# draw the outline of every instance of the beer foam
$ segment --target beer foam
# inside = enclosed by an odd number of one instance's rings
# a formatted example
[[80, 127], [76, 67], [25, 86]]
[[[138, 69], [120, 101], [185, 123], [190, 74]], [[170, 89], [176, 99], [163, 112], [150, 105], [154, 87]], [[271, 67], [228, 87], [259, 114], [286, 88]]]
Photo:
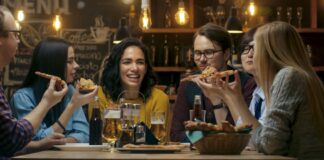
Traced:
[[119, 110], [105, 110], [104, 118], [117, 119], [121, 118], [121, 111]]
[[160, 119], [156, 119], [158, 120], [151, 120], [151, 124], [164, 124], [164, 121]]

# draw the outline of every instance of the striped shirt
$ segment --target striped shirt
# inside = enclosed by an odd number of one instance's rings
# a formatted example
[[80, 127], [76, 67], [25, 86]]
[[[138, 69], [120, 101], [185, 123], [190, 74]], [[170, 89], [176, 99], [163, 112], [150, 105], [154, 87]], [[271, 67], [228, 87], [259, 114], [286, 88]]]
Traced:
[[20, 150], [26, 145], [30, 142], [33, 135], [33, 128], [30, 122], [24, 119], [20, 120], [15, 119], [12, 115], [12, 113], [7, 100], [4, 94], [4, 90], [0, 84], [0, 159], [7, 157], [13, 156], [14, 153]]

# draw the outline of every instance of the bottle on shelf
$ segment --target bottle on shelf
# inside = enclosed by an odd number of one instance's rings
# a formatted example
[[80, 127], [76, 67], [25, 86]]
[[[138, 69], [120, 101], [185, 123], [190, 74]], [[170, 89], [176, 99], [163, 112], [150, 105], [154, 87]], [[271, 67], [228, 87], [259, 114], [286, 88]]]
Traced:
[[175, 95], [176, 93], [176, 86], [174, 82], [174, 76], [172, 73], [171, 78], [171, 80], [169, 84], [165, 90], [165, 93], [168, 95]]
[[90, 122], [90, 131], [89, 144], [92, 145], [102, 145], [102, 129], [103, 125], [100, 113], [98, 102], [98, 98], [96, 95], [94, 105]]
[[168, 41], [168, 37], [165, 33], [164, 37], [163, 52], [163, 66], [168, 66], [169, 64], [169, 55], [170, 57], [169, 50]]
[[172, 27], [172, 23], [171, 19], [172, 17], [171, 18], [171, 13], [170, 9], [171, 11], [170, 7], [171, 8], [170, 4], [170, 0], [165, 0], [165, 6], [164, 21], [164, 26], [165, 28], [169, 28]]
[[194, 111], [193, 116], [193, 120], [197, 120], [195, 119], [202, 121], [203, 121], [201, 113], [201, 96], [199, 95], [195, 95], [194, 100], [194, 104], [193, 113]]
[[150, 58], [152, 65], [157, 65], [155, 61], [156, 57], [156, 49], [155, 40], [155, 36], [156, 35], [152, 34], [151, 39], [151, 43], [149, 49], [150, 47], [150, 53], [151, 51]]
[[180, 66], [181, 62], [180, 64], [180, 46], [178, 44], [178, 36], [176, 33], [175, 38], [175, 44], [173, 48], [173, 54], [174, 66]]

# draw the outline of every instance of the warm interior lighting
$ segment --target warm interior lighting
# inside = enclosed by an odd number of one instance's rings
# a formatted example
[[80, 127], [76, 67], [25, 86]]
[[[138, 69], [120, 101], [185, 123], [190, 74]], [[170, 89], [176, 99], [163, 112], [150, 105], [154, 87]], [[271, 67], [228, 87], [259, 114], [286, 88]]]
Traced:
[[226, 21], [225, 26], [225, 27], [228, 31], [229, 33], [236, 34], [243, 33], [242, 28], [242, 24], [238, 17], [237, 16], [237, 11], [235, 7], [232, 7], [231, 10], [230, 15]]
[[55, 17], [53, 21], [53, 26], [55, 30], [55, 31], [59, 31], [61, 28], [61, 19], [59, 15], [55, 15]]
[[25, 17], [24, 12], [23, 10], [18, 10], [17, 13], [17, 18], [18, 22], [20, 22], [24, 21]]
[[146, 30], [150, 28], [152, 24], [151, 17], [151, 13], [150, 9], [149, 0], [142, 0], [142, 4], [141, 6], [142, 10], [141, 11], [139, 23], [139, 27], [143, 30]]
[[249, 5], [248, 8], [249, 14], [252, 16], [254, 16], [256, 11], [256, 8], [253, 0], [251, 0]]
[[178, 8], [178, 10], [176, 14], [175, 15], [175, 19], [177, 24], [181, 25], [185, 25], [187, 24], [189, 20], [189, 16], [185, 9], [185, 6], [183, 1], [179, 1]]

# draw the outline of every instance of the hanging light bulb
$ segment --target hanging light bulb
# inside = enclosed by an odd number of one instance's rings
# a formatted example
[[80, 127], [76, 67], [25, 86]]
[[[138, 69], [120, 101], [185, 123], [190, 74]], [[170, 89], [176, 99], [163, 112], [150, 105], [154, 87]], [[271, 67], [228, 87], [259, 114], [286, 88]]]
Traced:
[[189, 16], [185, 9], [185, 6], [183, 1], [181, 1], [183, 0], [179, 1], [178, 6], [178, 10], [176, 14], [175, 15], [175, 19], [177, 24], [181, 25], [185, 25], [187, 24], [189, 20]]
[[21, 26], [19, 22], [17, 21], [19, 20], [15, 20], [15, 23], [17, 30], [21, 30]]
[[151, 17], [151, 13], [150, 9], [149, 0], [142, 0], [141, 9], [142, 9], [141, 11], [139, 23], [139, 27], [143, 30], [146, 30], [150, 28], [152, 24]]
[[53, 21], [53, 26], [55, 30], [55, 31], [59, 31], [61, 28], [61, 17], [59, 15], [55, 15], [55, 17]]
[[256, 8], [253, 0], [251, 0], [248, 7], [249, 14], [252, 16], [254, 16], [256, 11]]
[[17, 18], [18, 22], [20, 22], [24, 21], [25, 18], [24, 11], [20, 9], [20, 10], [17, 11]]

